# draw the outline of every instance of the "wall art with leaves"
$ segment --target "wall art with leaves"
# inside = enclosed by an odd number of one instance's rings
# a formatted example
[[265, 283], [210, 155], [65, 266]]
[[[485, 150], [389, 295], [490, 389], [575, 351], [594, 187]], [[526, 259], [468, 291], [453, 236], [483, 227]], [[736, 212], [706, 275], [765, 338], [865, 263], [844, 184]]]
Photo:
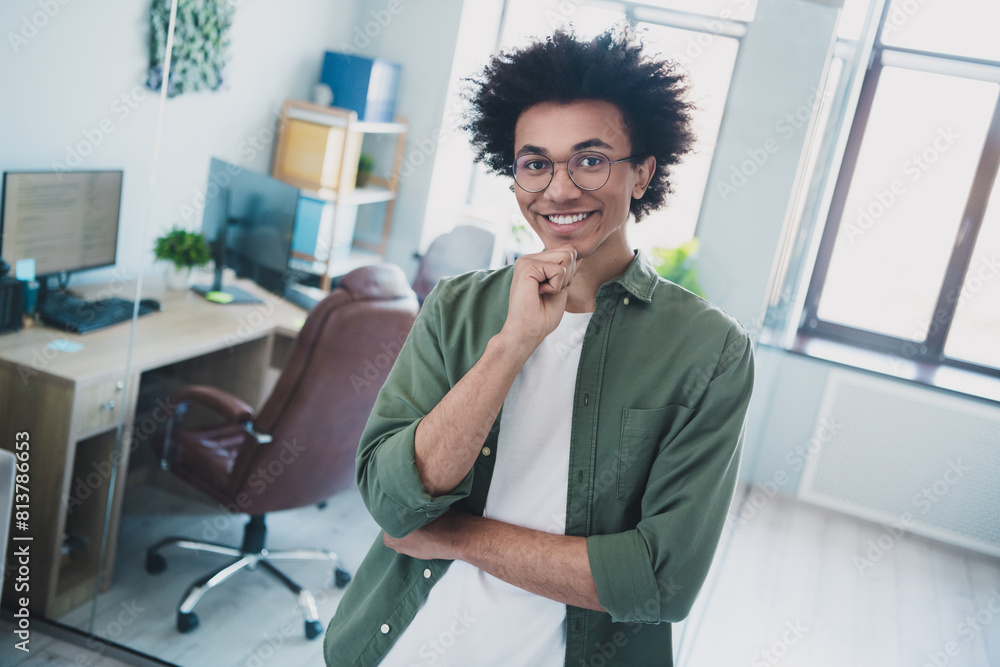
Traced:
[[[168, 98], [186, 93], [217, 90], [222, 84], [230, 43], [229, 35], [234, 9], [229, 0], [177, 0], [177, 14], [167, 90]], [[167, 38], [172, 0], [153, 0], [150, 11], [150, 64], [146, 85], [150, 90], [160, 90], [165, 66]]]

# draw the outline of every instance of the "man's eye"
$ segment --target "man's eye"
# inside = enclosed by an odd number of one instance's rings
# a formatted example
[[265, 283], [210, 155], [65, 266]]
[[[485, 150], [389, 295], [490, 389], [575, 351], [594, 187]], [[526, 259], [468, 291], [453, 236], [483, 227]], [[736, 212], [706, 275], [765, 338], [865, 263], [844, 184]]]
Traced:
[[604, 163], [604, 159], [599, 156], [591, 155], [581, 157], [577, 160], [577, 164], [579, 167], [590, 168], [597, 167]]
[[544, 160], [536, 160], [538, 159], [529, 161], [524, 164], [523, 168], [529, 171], [540, 171], [549, 169], [549, 163]]

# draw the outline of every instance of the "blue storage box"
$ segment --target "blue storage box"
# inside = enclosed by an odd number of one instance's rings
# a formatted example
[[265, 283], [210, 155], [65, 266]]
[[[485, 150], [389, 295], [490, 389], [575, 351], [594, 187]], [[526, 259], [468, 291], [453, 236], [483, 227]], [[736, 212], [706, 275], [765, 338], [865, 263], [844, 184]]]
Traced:
[[337, 204], [300, 194], [292, 242], [292, 250], [302, 256], [311, 257], [320, 262], [346, 260], [350, 255], [353, 239], [358, 206], [344, 203]]
[[320, 82], [329, 86], [333, 94], [332, 106], [349, 109], [357, 112], [359, 121], [390, 122], [394, 120], [398, 85], [401, 69], [401, 65], [379, 58], [368, 58], [342, 53], [329, 51], [325, 53]]

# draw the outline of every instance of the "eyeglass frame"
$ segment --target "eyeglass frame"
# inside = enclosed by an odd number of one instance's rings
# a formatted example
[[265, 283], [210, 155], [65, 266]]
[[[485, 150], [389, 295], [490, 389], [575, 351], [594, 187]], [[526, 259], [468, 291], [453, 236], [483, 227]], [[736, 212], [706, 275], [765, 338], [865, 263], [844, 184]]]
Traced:
[[[555, 174], [555, 164], [567, 164], [567, 174], [572, 183], [578, 188], [585, 191], [591, 192], [602, 189], [610, 179], [611, 166], [618, 163], [634, 160], [643, 156], [635, 155], [612, 161], [609, 156], [599, 151], [587, 149], [572, 154], [567, 160], [555, 161], [544, 155], [537, 153], [529, 153], [516, 157], [511, 166], [513, 178], [518, 187], [528, 193], [535, 194], [542, 192], [550, 186]], [[599, 186], [595, 188], [586, 188], [577, 183], [568, 167], [569, 162], [575, 157], [582, 154], [597, 154], [608, 160], [608, 168], [606, 180]], [[517, 161], [522, 157], [537, 156], [547, 161], [551, 164], [549, 180], [544, 187], [537, 190], [529, 190], [517, 181]]]

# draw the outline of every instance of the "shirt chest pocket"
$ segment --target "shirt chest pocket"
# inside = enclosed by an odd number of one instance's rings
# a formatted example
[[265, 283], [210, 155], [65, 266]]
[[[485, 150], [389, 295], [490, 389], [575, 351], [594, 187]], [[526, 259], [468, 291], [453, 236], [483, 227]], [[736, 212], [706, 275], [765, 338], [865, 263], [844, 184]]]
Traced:
[[617, 499], [629, 501], [640, 498], [645, 488], [650, 469], [661, 442], [667, 441], [688, 422], [693, 412], [691, 408], [679, 405], [668, 405], [660, 408], [650, 409], [624, 408], [618, 459]]

